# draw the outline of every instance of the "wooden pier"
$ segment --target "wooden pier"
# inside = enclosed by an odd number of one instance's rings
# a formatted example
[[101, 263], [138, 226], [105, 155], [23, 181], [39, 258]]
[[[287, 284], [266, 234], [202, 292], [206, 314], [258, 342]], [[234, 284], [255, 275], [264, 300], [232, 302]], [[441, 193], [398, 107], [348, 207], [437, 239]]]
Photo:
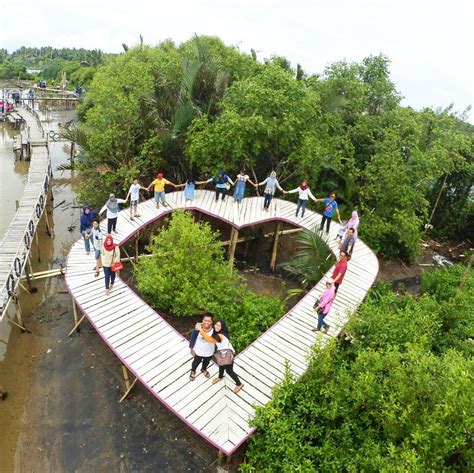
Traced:
[[25, 138], [27, 142], [28, 153], [31, 160], [29, 170], [27, 182], [24, 189], [23, 196], [15, 215], [8, 229], [0, 242], [0, 319], [9, 314], [8, 309], [11, 302], [15, 302], [15, 314], [18, 322], [14, 322], [14, 317], [10, 320], [24, 328], [21, 318], [21, 309], [18, 297], [18, 290], [22, 274], [29, 261], [30, 250], [34, 240], [38, 224], [44, 212], [46, 204], [51, 174], [51, 164], [47, 141], [44, 137], [40, 121], [34, 113], [23, 107], [19, 107], [16, 113], [20, 115], [24, 124]]
[[[312, 346], [316, 343], [324, 344], [332, 337], [336, 337], [347, 322], [349, 316], [361, 303], [376, 277], [379, 267], [377, 257], [361, 240], [357, 241], [346, 275], [326, 320], [331, 327], [327, 334], [312, 332], [318, 320], [312, 306], [325, 288], [325, 281], [332, 275], [333, 268], [281, 319], [235, 358], [235, 369], [245, 386], [238, 394], [233, 393], [234, 384], [229, 377], [214, 385], [211, 381], [217, 376], [218, 368], [212, 364], [209, 369], [211, 380], [199, 373], [193, 383], [188, 379], [192, 358], [186, 340], [118, 277], [110, 296], [106, 297], [102, 274], [96, 279], [93, 269], [95, 262], [93, 254], [86, 256], [83, 240], [78, 240], [69, 252], [66, 268], [66, 283], [73, 299], [76, 327], [86, 316], [99, 335], [123, 364], [126, 383], [125, 397], [133, 387], [128, 373], [140, 382], [159, 400], [191, 428], [226, 455], [230, 455], [255, 431], [248, 423], [254, 415], [256, 406], [264, 405], [271, 399], [273, 387], [283, 379], [286, 365], [297, 378], [305, 372]], [[306, 209], [305, 218], [295, 217], [295, 204], [277, 199], [273, 200], [269, 211], [263, 211], [263, 197], [246, 198], [238, 205], [229, 197], [224, 201], [214, 202], [214, 191], [199, 190], [193, 203], [185, 202], [183, 192], [167, 194], [168, 209], [156, 209], [154, 201], [150, 200], [139, 205], [139, 217], [130, 222], [127, 210], [121, 211], [118, 218], [118, 232], [113, 239], [120, 245], [131, 239], [142, 229], [176, 209], [186, 209], [198, 211], [228, 223], [233, 229], [229, 248], [237, 243], [239, 229], [268, 222], [284, 222], [312, 231], [319, 227], [321, 215]], [[325, 236], [327, 245], [334, 254], [338, 253], [336, 239], [337, 225], [332, 225], [329, 236]]]

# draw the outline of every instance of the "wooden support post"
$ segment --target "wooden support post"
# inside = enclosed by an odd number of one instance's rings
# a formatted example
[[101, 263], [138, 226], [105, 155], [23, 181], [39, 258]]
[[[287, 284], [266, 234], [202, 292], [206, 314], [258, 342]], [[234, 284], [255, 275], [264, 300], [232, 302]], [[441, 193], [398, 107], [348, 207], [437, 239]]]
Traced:
[[74, 159], [75, 155], [75, 142], [71, 142], [70, 156], [71, 162]]
[[135, 263], [139, 262], [138, 261], [139, 243], [140, 233], [138, 233], [135, 239]]
[[45, 208], [44, 212], [46, 228], [47, 232], [51, 239], [52, 237], [53, 239], [52, 228], [49, 223], [48, 214], [46, 208]]
[[129, 389], [127, 389], [123, 396], [120, 398], [119, 403], [122, 403], [128, 396], [135, 385], [138, 379], [139, 378], [135, 378], [135, 379], [130, 385]]
[[127, 369], [123, 364], [122, 366], [122, 373], [124, 378], [126, 390], [123, 396], [120, 398], [119, 403], [123, 402], [130, 393], [136, 383], [138, 379], [139, 378], [135, 378], [133, 382], [130, 382], [129, 374]]
[[125, 247], [121, 247], [120, 249], [124, 251], [123, 252], [127, 255], [128, 259], [132, 264], [134, 266], [136, 265], [135, 260], [135, 258], [130, 257], [130, 256], [126, 250]]
[[40, 250], [39, 241], [38, 233], [38, 229], [36, 229], [35, 236], [37, 248], [38, 256], [38, 262], [41, 262]]
[[280, 232], [281, 226], [281, 222], [278, 222], [276, 226], [273, 243], [271, 258], [270, 267], [272, 271], [275, 271], [276, 267], [277, 251], [278, 247], [278, 243]]
[[83, 321], [85, 319], [86, 315], [84, 314], [77, 322], [69, 333], [68, 336], [71, 337], [74, 332], [76, 332], [80, 331], [80, 325]]
[[233, 267], [235, 251], [238, 238], [238, 230], [234, 227], [232, 227], [229, 249], [228, 254], [228, 258], [229, 266]]
[[15, 313], [18, 320], [18, 322], [13, 321], [15, 320], [9, 319], [9, 322], [21, 329], [22, 333], [23, 332], [33, 333], [29, 330], [28, 330], [24, 324], [22, 317], [22, 312], [20, 302], [18, 297], [16, 293], [13, 293], [11, 297], [13, 302], [15, 303], [16, 309]]
[[123, 365], [122, 366], [122, 373], [124, 378], [125, 384], [125, 386], [127, 390], [130, 389], [131, 385], [127, 368]]
[[217, 462], [219, 466], [222, 465], [223, 460], [224, 456], [223, 452], [219, 450], [218, 449], [217, 456]]

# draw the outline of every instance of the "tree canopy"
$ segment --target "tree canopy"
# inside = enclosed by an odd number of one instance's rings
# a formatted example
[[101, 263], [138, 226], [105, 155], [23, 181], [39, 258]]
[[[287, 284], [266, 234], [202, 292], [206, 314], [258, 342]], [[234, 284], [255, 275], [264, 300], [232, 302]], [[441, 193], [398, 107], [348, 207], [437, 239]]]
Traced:
[[88, 97], [82, 107], [76, 137], [83, 150], [81, 195], [88, 201], [101, 202], [110, 190], [126, 190], [133, 176], [148, 181], [159, 169], [180, 182], [191, 176], [211, 176], [221, 169], [236, 174], [243, 166], [254, 178], [263, 179], [272, 170], [276, 170], [282, 184], [295, 187], [304, 179], [309, 180], [313, 192], [321, 197], [336, 190], [339, 204], [345, 217], [355, 208], [361, 216], [360, 236], [383, 256], [412, 259], [420, 252], [420, 240], [428, 223], [432, 225], [431, 233], [447, 239], [473, 238], [474, 208], [472, 197], [474, 138], [473, 127], [450, 109], [417, 111], [401, 104], [401, 95], [390, 78], [389, 59], [382, 55], [366, 57], [361, 63], [339, 62], [329, 65], [321, 75], [307, 75], [299, 64], [295, 71], [287, 59], [277, 56], [260, 64], [255, 53], [248, 55], [223, 44], [218, 38], [197, 36], [178, 46], [168, 40], [152, 48], [142, 44], [108, 60], [94, 77]]

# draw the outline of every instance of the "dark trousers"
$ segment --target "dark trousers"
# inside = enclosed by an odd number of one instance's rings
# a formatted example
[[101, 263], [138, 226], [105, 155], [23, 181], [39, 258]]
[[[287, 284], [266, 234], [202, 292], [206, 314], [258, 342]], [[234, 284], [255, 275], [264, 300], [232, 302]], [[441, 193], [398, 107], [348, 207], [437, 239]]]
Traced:
[[333, 217], [328, 217], [324, 215], [323, 215], [320, 226], [320, 231], [322, 231], [324, 226], [325, 221], [326, 223], [326, 233], [329, 233], [330, 226], [332, 218]]
[[215, 193], [215, 201], [218, 201], [219, 197], [219, 194], [222, 194], [222, 200], [224, 200], [227, 192], [227, 190], [224, 186], [224, 188], [216, 188]]
[[109, 233], [109, 235], [112, 231], [113, 229], [115, 232], [117, 223], [117, 217], [113, 218], [108, 218], [107, 221], [107, 233]]
[[308, 201], [307, 199], [298, 199], [296, 212], [296, 216], [298, 216], [298, 214], [301, 207], [302, 210], [302, 217], [304, 217], [305, 209], [307, 205]]
[[264, 208], [267, 209], [269, 208], [271, 201], [273, 197], [274, 196], [270, 193], [265, 193], [264, 196]]
[[206, 371], [208, 367], [212, 357], [211, 356], [207, 357], [203, 357], [198, 355], [195, 355], [192, 363], [191, 371], [195, 373], [200, 363], [202, 362], [201, 372], [202, 371]]
[[335, 294], [336, 294], [340, 285], [340, 283], [336, 282], [334, 284], [335, 290]]
[[235, 373], [233, 369], [234, 364], [232, 363], [233, 364], [223, 366], [219, 366], [219, 377], [221, 380], [224, 376], [224, 372], [225, 372], [230, 376], [237, 386], [239, 386], [242, 384], [240, 380], [236, 374]]
[[105, 285], [106, 289], [109, 289], [109, 286], [114, 284], [116, 273], [113, 271], [112, 271], [110, 267], [103, 266], [104, 275], [105, 279]]

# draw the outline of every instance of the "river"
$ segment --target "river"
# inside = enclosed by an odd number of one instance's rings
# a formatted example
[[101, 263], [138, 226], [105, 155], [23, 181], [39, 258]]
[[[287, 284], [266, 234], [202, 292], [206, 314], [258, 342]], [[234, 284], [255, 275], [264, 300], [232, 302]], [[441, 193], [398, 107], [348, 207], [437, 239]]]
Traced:
[[[123, 392], [120, 363], [88, 323], [84, 321], [82, 331], [69, 339], [67, 335], [73, 324], [72, 306], [62, 276], [34, 281], [37, 292], [32, 294], [22, 293], [21, 300], [25, 324], [32, 333], [23, 333], [6, 322], [0, 323], [0, 383], [8, 393], [7, 399], [0, 402], [0, 473], [60, 472], [156, 472], [215, 471], [216, 451], [182, 423], [138, 383], [129, 399], [121, 404], [117, 403]], [[62, 141], [50, 143], [53, 172], [52, 188], [54, 201], [47, 203], [54, 237], [47, 236], [43, 219], [39, 227], [39, 248], [33, 247], [32, 256], [34, 271], [56, 268], [63, 263], [71, 245], [79, 236], [79, 205], [75, 192], [77, 177], [74, 172], [56, 170], [59, 165], [67, 162], [71, 144]], [[0, 234], [4, 231], [15, 211], [15, 200], [20, 200], [27, 175], [28, 163], [15, 161], [13, 156], [12, 141], [15, 132], [0, 123]], [[50, 111], [44, 118], [45, 131], [58, 130], [58, 123], [72, 119], [71, 111], [59, 112]]]

